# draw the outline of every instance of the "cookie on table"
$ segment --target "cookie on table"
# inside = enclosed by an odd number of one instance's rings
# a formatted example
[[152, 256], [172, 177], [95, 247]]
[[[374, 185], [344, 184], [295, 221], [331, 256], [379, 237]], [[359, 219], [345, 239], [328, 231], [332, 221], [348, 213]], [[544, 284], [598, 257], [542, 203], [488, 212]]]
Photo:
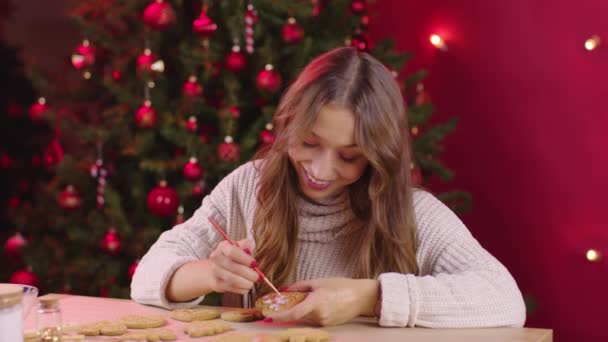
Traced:
[[128, 331], [126, 325], [119, 322], [105, 321], [97, 322], [81, 326], [78, 332], [79, 334], [87, 336], [96, 336], [100, 335], [113, 336], [118, 336], [124, 334]]
[[137, 332], [130, 332], [124, 335], [120, 336], [117, 340], [118, 341], [147, 341], [147, 336], [145, 332], [139, 331]]
[[147, 339], [147, 341], [151, 342], [162, 341], [173, 341], [177, 340], [177, 338], [173, 330], [165, 328], [162, 328], [158, 329], [149, 329], [145, 331]]
[[220, 317], [220, 311], [213, 309], [178, 309], [170, 312], [169, 317], [173, 319], [185, 322], [202, 321], [215, 319]]
[[231, 325], [221, 320], [211, 320], [209, 321], [195, 321], [188, 324], [184, 327], [184, 332], [191, 337], [197, 337], [210, 336], [220, 334], [229, 331], [233, 329]]
[[163, 316], [157, 315], [128, 315], [121, 318], [120, 322], [127, 326], [128, 328], [135, 329], [141, 329], [156, 328], [161, 327], [165, 325], [165, 320]]
[[221, 314], [221, 318], [226, 321], [235, 322], [249, 322], [262, 319], [264, 317], [260, 309], [233, 309], [235, 310], [226, 311]]
[[213, 342], [282, 342], [279, 338], [275, 336], [263, 333], [252, 333], [232, 332], [227, 333], [223, 334], [214, 337]]
[[306, 292], [281, 292], [280, 294], [274, 293], [270, 293], [257, 299], [255, 303], [255, 308], [262, 310], [262, 312], [265, 317], [273, 314], [279, 312], [287, 310], [293, 307], [304, 300], [308, 293]]
[[293, 328], [278, 332], [276, 336], [283, 342], [321, 342], [328, 341], [331, 337], [329, 333], [323, 330], [314, 328]]

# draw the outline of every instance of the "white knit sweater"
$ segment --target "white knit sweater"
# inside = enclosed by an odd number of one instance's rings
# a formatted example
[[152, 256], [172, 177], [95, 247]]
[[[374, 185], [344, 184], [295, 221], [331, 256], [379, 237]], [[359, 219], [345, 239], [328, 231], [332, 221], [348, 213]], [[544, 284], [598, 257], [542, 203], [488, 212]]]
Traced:
[[[414, 191], [414, 204], [419, 233], [419, 247], [417, 252], [418, 274], [383, 273], [379, 278], [382, 294], [379, 324], [383, 326], [462, 327], [474, 327], [523, 326], [525, 319], [525, 308], [521, 293], [508, 270], [476, 241], [461, 221], [450, 209], [428, 192]], [[191, 307], [201, 302], [203, 297], [184, 303], [169, 302], [165, 295], [166, 286], [173, 273], [182, 265], [194, 260], [207, 258], [222, 238], [208, 222], [207, 216], [213, 216], [234, 240], [252, 238], [252, 223], [256, 202], [255, 190], [258, 176], [252, 161], [243, 165], [224, 178], [212, 192], [204, 198], [201, 206], [189, 220], [163, 233], [139, 263], [131, 284], [131, 297], [137, 302], [171, 309]], [[334, 205], [315, 205], [301, 198], [298, 202], [299, 214], [299, 246], [297, 258], [297, 280], [331, 277], [352, 277], [354, 270], [353, 258], [356, 234], [347, 234], [357, 228], [353, 214], [345, 200]], [[225, 294], [225, 304], [250, 306], [250, 297]], [[234, 302], [235, 297], [243, 301]]]

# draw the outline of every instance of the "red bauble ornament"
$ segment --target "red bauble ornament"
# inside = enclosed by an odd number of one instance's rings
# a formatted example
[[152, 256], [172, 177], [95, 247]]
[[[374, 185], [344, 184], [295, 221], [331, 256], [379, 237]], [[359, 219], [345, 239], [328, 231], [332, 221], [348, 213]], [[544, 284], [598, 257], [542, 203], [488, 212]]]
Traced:
[[20, 257], [21, 253], [21, 248], [27, 244], [27, 241], [20, 232], [17, 232], [6, 241], [4, 247], [4, 251], [8, 256], [13, 257]]
[[356, 48], [360, 51], [368, 52], [370, 50], [371, 46], [368, 37], [362, 32], [358, 30], [352, 37], [351, 40], [351, 46], [355, 47]]
[[177, 192], [173, 189], [167, 186], [166, 181], [161, 181], [158, 187], [151, 190], [147, 197], [147, 204], [152, 213], [160, 217], [165, 217], [174, 215], [179, 205], [179, 198]]
[[413, 163], [412, 163], [410, 167], [410, 169], [412, 185], [416, 186], [420, 186], [422, 183], [422, 174], [421, 170], [418, 166]]
[[90, 45], [89, 41], [85, 39], [75, 50], [71, 57], [72, 64], [75, 68], [79, 70], [83, 68], [89, 67], [93, 65], [95, 61], [95, 48]]
[[39, 279], [29, 268], [26, 270], [19, 270], [13, 273], [10, 278], [9, 282], [15, 284], [19, 284], [28, 285], [36, 287], [38, 286]]
[[162, 0], [157, 0], [145, 7], [143, 14], [143, 20], [147, 26], [153, 29], [158, 30], [163, 30], [175, 22], [176, 16], [175, 12], [171, 6], [171, 5], [167, 3]]
[[206, 183], [202, 180], [201, 180], [194, 185], [192, 189], [192, 194], [191, 194], [194, 198], [198, 198], [203, 196], [206, 190]]
[[183, 171], [183, 177], [190, 181], [196, 181], [201, 178], [204, 173], [204, 170], [198, 162], [196, 158], [192, 157], [184, 166]]
[[196, 132], [198, 128], [197, 120], [196, 117], [192, 116], [190, 116], [186, 124], [186, 129], [191, 132]]
[[424, 89], [424, 85], [420, 82], [417, 86], [416, 90], [415, 105], [419, 106], [423, 105], [428, 104], [431, 102], [430, 94], [429, 96], [428, 92]]
[[53, 169], [61, 162], [63, 158], [64, 152], [56, 137], [47, 147], [43, 155], [43, 160], [44, 166], [48, 169]]
[[13, 159], [6, 153], [1, 153], [0, 156], [0, 168], [5, 169], [10, 167], [13, 163]]
[[411, 136], [414, 138], [418, 137], [420, 135], [421, 131], [420, 127], [416, 125], [415, 125], [410, 128]]
[[350, 7], [352, 12], [356, 14], [362, 14], [366, 11], [367, 7], [366, 1], [364, 0], [353, 0], [351, 1], [351, 5]]
[[152, 73], [157, 72], [164, 72], [164, 62], [158, 58], [159, 57], [152, 53], [150, 49], [145, 49], [143, 53], [137, 57], [137, 70], [140, 75], [144, 72]]
[[241, 72], [245, 69], [246, 65], [246, 59], [245, 54], [241, 53], [239, 45], [232, 46], [231, 52], [226, 56], [224, 64], [227, 69], [235, 73]]
[[128, 275], [129, 279], [133, 279], [132, 278], [136, 270], [139, 263], [139, 260], [137, 260], [129, 267], [128, 271]]
[[199, 17], [199, 18], [195, 19], [192, 25], [194, 33], [202, 37], [207, 38], [213, 35], [217, 29], [217, 24], [209, 17], [208, 17], [206, 8], [203, 8]]
[[122, 75], [120, 71], [115, 69], [115, 70], [112, 71], [112, 79], [117, 82], [121, 81], [122, 79]]
[[259, 73], [256, 79], [256, 84], [258, 88], [263, 92], [270, 93], [274, 93], [280, 89], [282, 83], [282, 79], [280, 74], [274, 70], [274, 68], [271, 64], [267, 64], [264, 70]]
[[238, 161], [240, 157], [240, 153], [239, 146], [233, 142], [233, 137], [227, 136], [224, 142], [219, 145], [217, 151], [218, 157], [221, 161], [230, 162], [234, 162]]
[[79, 208], [82, 204], [82, 198], [78, 192], [73, 185], [67, 185], [65, 189], [59, 194], [58, 201], [60, 206], [64, 209], [69, 210], [73, 210]]
[[141, 128], [152, 128], [156, 125], [157, 121], [157, 115], [156, 111], [152, 106], [150, 101], [146, 100], [142, 106], [138, 108], [135, 114], [135, 121], [137, 126]]
[[101, 249], [108, 254], [115, 255], [119, 253], [122, 245], [122, 241], [120, 237], [116, 231], [112, 226], [105, 235], [102, 240], [100, 244]]
[[184, 83], [182, 90], [184, 95], [192, 97], [196, 97], [201, 95], [203, 93], [203, 89], [201, 85], [197, 82], [197, 80], [196, 76], [190, 76], [187, 82]]
[[303, 40], [304, 36], [304, 31], [302, 27], [296, 22], [295, 18], [290, 17], [287, 24], [282, 28], [282, 37], [285, 43], [290, 44], [295, 44], [299, 43]]
[[40, 97], [37, 102], [32, 105], [29, 109], [29, 116], [31, 120], [35, 122], [39, 122], [45, 119], [46, 113], [48, 109], [48, 105], [46, 104], [46, 100], [44, 97]]
[[266, 129], [262, 131], [259, 136], [259, 139], [263, 146], [272, 145], [276, 139], [276, 137], [274, 133], [270, 130]]

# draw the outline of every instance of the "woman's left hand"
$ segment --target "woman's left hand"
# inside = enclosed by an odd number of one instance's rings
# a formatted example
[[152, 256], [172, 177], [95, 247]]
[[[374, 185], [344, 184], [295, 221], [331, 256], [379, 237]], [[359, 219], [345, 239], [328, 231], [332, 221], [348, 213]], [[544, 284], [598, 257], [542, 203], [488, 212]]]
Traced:
[[368, 279], [330, 278], [298, 281], [289, 287], [286, 291], [293, 291], [310, 292], [305, 300], [288, 310], [271, 315], [267, 321], [273, 321], [278, 322], [303, 320], [319, 325], [325, 326], [342, 324], [358, 316], [373, 316], [375, 307], [378, 300], [379, 280]]

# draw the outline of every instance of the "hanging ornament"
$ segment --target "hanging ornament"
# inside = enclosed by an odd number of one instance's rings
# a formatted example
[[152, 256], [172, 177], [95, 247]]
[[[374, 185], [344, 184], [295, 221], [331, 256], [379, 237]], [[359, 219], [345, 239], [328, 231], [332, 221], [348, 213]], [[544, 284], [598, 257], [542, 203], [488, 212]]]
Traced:
[[137, 126], [141, 128], [147, 129], [148, 128], [152, 128], [156, 125], [157, 121], [157, 115], [156, 111], [152, 106], [150, 100], [146, 100], [142, 106], [138, 108], [135, 114], [135, 121]]
[[122, 79], [122, 75], [120, 71], [116, 69], [114, 69], [111, 75], [113, 80], [117, 82], [121, 81]]
[[87, 39], [84, 39], [82, 43], [77, 47], [71, 57], [71, 61], [73, 66], [78, 70], [85, 68], [91, 67], [95, 62], [95, 49], [90, 43]]
[[257, 13], [251, 1], [248, 2], [245, 18], [245, 24], [246, 50], [248, 54], [253, 54], [254, 50], [254, 32], [253, 25], [257, 22], [258, 18]]
[[163, 180], [159, 184], [159, 185], [151, 190], [147, 197], [147, 204], [152, 213], [160, 217], [164, 217], [171, 216], [175, 213], [177, 208], [179, 204], [179, 198], [177, 192], [173, 189], [167, 186], [167, 182]]
[[142, 54], [138, 56], [137, 61], [137, 70], [140, 75], [145, 72], [153, 74], [156, 72], [161, 73], [164, 71], [164, 62], [160, 59], [156, 55], [152, 53], [150, 49], [146, 48]]
[[318, 17], [320, 14], [324, 6], [324, 0], [311, 0], [311, 2], [313, 6], [312, 13], [314, 17]]
[[297, 23], [295, 18], [289, 17], [287, 22], [282, 29], [282, 37], [284, 42], [288, 44], [298, 44], [303, 40], [304, 36], [304, 31], [302, 27]]
[[413, 186], [420, 186], [422, 183], [422, 175], [421, 170], [417, 165], [412, 162], [411, 164], [410, 162], [410, 167], [411, 181]]
[[194, 133], [197, 131], [198, 127], [197, 121], [196, 117], [192, 116], [191, 115], [186, 123], [186, 128], [189, 132], [193, 132]]
[[76, 189], [73, 185], [67, 185], [64, 190], [60, 193], [58, 198], [58, 202], [61, 207], [66, 210], [73, 210], [79, 208], [82, 204], [82, 198]]
[[202, 177], [204, 173], [204, 170], [198, 162], [196, 158], [193, 157], [189, 159], [189, 161], [184, 165], [183, 169], [183, 173], [182, 171], [184, 178], [185, 178], [190, 181], [196, 181]]
[[227, 106], [229, 107], [222, 108], [218, 113], [219, 118], [223, 120], [225, 119], [229, 119], [231, 118], [236, 119], [240, 118], [241, 114], [240, 109], [236, 106]]
[[205, 38], [209, 38], [215, 33], [217, 29], [217, 25], [207, 14], [207, 7], [208, 6], [204, 5], [198, 18], [194, 20], [192, 26], [193, 32], [201, 37]]
[[122, 241], [120, 237], [114, 228], [115, 227], [110, 227], [108, 231], [104, 236], [100, 244], [101, 249], [108, 254], [112, 255], [116, 255], [121, 251]]
[[176, 18], [176, 14], [171, 5], [167, 3], [162, 0], [156, 0], [150, 4], [144, 9], [143, 16], [143, 20], [148, 27], [155, 30], [164, 30], [175, 22]]
[[54, 169], [62, 160], [64, 155], [64, 152], [57, 138], [54, 138], [51, 142], [46, 148], [43, 155], [43, 163], [46, 168], [50, 170]]
[[281, 76], [278, 72], [274, 70], [273, 64], [267, 64], [264, 69], [258, 75], [256, 79], [256, 83], [259, 90], [263, 92], [270, 93], [274, 93], [279, 90], [282, 84], [282, 80]]
[[263, 147], [266, 146], [272, 145], [276, 139], [276, 137], [273, 131], [273, 125], [270, 123], [268, 123], [265, 128], [267, 128], [261, 132], [259, 136], [259, 139]]
[[356, 31], [352, 36], [350, 40], [350, 45], [356, 48], [360, 51], [367, 52], [371, 49], [370, 43], [368, 37], [360, 30], [356, 30]]
[[29, 109], [29, 115], [30, 119], [34, 122], [39, 122], [43, 120], [44, 120], [48, 110], [48, 105], [46, 104], [46, 100], [44, 97], [40, 97]]
[[129, 279], [132, 279], [134, 274], [135, 273], [138, 266], [140, 260], [136, 260], [128, 269], [128, 275]]
[[240, 47], [238, 45], [234, 45], [232, 48], [230, 53], [226, 56], [225, 61], [225, 67], [229, 70], [235, 73], [238, 73], [244, 70], [246, 65], [246, 58], [244, 54], [240, 51]]
[[361, 18], [360, 25], [361, 29], [366, 30], [369, 28], [370, 23], [370, 19], [369, 15], [363, 15]]
[[191, 195], [195, 198], [199, 198], [203, 196], [206, 190], [206, 183], [202, 180], [200, 180], [193, 186]]
[[355, 14], [359, 15], [364, 13], [366, 11], [367, 7], [366, 1], [364, 0], [352, 0], [351, 3], [350, 7], [352, 12]]
[[175, 222], [176, 225], [180, 224], [184, 222], [184, 210], [183, 206], [180, 205], [178, 208], [178, 213], [176, 217]]
[[1, 153], [0, 154], [0, 168], [2, 169], [6, 169], [12, 166], [14, 162], [12, 158], [7, 153], [3, 152]]
[[103, 208], [105, 201], [105, 188], [106, 184], [107, 170], [103, 167], [102, 148], [102, 144], [100, 141], [97, 146], [98, 152], [98, 156], [96, 161], [93, 165], [90, 170], [91, 176], [98, 179], [96, 202], [99, 209]]
[[189, 77], [187, 82], [185, 82], [182, 88], [183, 94], [190, 97], [197, 97], [203, 94], [203, 89], [201, 85], [197, 82], [197, 77], [192, 75]]
[[21, 248], [27, 245], [27, 241], [20, 232], [17, 232], [7, 240], [4, 245], [4, 252], [10, 257], [17, 258], [21, 256]]
[[421, 131], [420, 127], [417, 125], [413, 125], [410, 129], [411, 136], [414, 138], [416, 138], [420, 135]]
[[430, 95], [428, 93], [424, 88], [424, 86], [422, 83], [418, 83], [416, 89], [415, 105], [419, 106], [429, 104], [431, 101]]
[[29, 268], [23, 270], [19, 270], [13, 273], [10, 278], [9, 282], [15, 284], [19, 284], [28, 285], [36, 287], [38, 286], [39, 280], [37, 276], [33, 273], [31, 267], [27, 267]]
[[217, 151], [218, 157], [221, 161], [228, 162], [236, 162], [239, 160], [240, 156], [239, 146], [233, 142], [233, 138], [230, 136], [226, 136], [223, 143], [219, 144]]

